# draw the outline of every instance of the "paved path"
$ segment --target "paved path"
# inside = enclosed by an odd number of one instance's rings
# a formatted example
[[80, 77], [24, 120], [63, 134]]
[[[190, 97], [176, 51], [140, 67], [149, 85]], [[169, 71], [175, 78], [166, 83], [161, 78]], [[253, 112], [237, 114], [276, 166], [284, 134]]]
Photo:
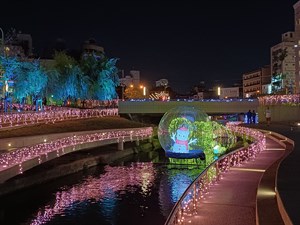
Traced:
[[273, 188], [268, 184], [259, 186], [261, 180], [268, 170], [268, 168], [282, 157], [284, 156], [285, 150], [280, 144], [269, 138], [267, 138], [267, 148], [257, 156], [255, 160], [250, 161], [240, 166], [232, 167], [230, 171], [222, 175], [222, 179], [214, 185], [212, 185], [209, 191], [205, 196], [205, 198], [198, 203], [196, 216], [186, 217], [187, 224], [224, 225], [256, 225], [256, 199], [261, 200], [260, 208], [262, 211], [266, 207], [272, 207], [272, 215], [268, 215], [266, 211], [259, 215], [259, 219], [260, 225], [264, 224], [273, 225], [284, 225], [277, 207], [273, 207], [275, 205], [267, 205], [270, 203], [269, 199], [276, 201], [275, 188], [274, 189], [275, 183], [274, 174], [267, 175], [267, 180], [273, 180]]

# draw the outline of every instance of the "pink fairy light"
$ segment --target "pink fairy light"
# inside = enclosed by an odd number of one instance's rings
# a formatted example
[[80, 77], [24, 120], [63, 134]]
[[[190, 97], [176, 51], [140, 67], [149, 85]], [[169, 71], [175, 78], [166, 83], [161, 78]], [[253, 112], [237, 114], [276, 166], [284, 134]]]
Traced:
[[283, 104], [294, 105], [296, 106], [300, 104], [300, 94], [295, 94], [293, 95], [270, 95], [258, 97], [259, 104], [262, 105], [281, 105]]
[[60, 110], [55, 110], [40, 112], [30, 112], [7, 114], [0, 114], [0, 128], [20, 126], [24, 126], [29, 125], [41, 123], [54, 123], [57, 121], [72, 120], [76, 119], [101, 117], [110, 116], [118, 116], [118, 108], [102, 109], [82, 109], [60, 108]]
[[56, 156], [59, 157], [65, 154], [64, 148], [72, 146], [74, 151], [76, 145], [98, 141], [109, 140], [118, 140], [121, 138], [123, 141], [126, 137], [128, 141], [129, 140], [133, 140], [133, 138], [140, 140], [146, 139], [152, 137], [152, 133], [153, 131], [152, 127], [147, 127], [145, 128], [138, 128], [119, 130], [111, 130], [105, 131], [98, 133], [94, 133], [76, 136], [74, 135], [49, 142], [37, 144], [38, 145], [24, 147], [10, 152], [4, 153], [0, 155], [0, 172], [8, 169], [18, 164], [20, 169], [19, 170], [21, 174], [23, 171], [22, 164], [25, 162], [36, 158], [39, 164], [42, 163], [42, 155], [47, 159], [43, 161], [47, 161], [49, 153], [56, 152]]
[[53, 204], [52, 202], [42, 208], [37, 212], [35, 218], [29, 223], [32, 225], [37, 225], [44, 224], [49, 221], [57, 215], [63, 213], [65, 209], [66, 209], [76, 202], [80, 202], [85, 201], [91, 199], [98, 201], [115, 193], [126, 189], [127, 186], [140, 187], [144, 194], [148, 193], [154, 181], [156, 173], [152, 163], [151, 162], [147, 163], [135, 163], [128, 167], [122, 167], [124, 166], [117, 167], [105, 166], [105, 173], [98, 178], [94, 178], [90, 177], [85, 180], [82, 184], [75, 185], [65, 190], [60, 191], [56, 193], [55, 201]]
[[266, 139], [265, 135], [261, 132], [257, 130], [240, 126], [238, 122], [230, 122], [225, 125], [235, 133], [240, 136], [246, 136], [247, 139], [252, 141], [253, 143], [246, 147], [241, 148], [234, 151], [223, 156], [216, 161], [211, 164], [201, 174], [189, 187], [185, 192], [181, 198], [177, 203], [173, 209], [166, 223], [175, 225], [189, 223], [186, 220], [185, 215], [189, 215], [191, 216], [197, 214], [196, 208], [196, 204], [199, 204], [199, 201], [205, 197], [205, 194], [209, 192], [209, 187], [215, 184], [219, 180], [221, 179], [222, 174], [228, 171], [232, 167], [240, 164], [251, 159], [254, 159], [259, 153], [265, 149], [266, 145]]

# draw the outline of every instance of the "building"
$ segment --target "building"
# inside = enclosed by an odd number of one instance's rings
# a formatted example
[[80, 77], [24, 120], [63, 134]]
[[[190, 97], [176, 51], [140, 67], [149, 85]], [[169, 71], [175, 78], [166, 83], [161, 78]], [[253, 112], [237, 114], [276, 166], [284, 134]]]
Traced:
[[287, 32], [282, 35], [282, 42], [276, 45], [271, 48], [271, 64], [272, 86], [272, 93], [278, 93], [291, 94], [295, 93], [295, 47], [294, 49], [295, 42], [295, 32]]
[[220, 88], [220, 91], [218, 93], [220, 99], [235, 98], [239, 98], [240, 94], [239, 91], [239, 87], [229, 87], [225, 88]]
[[296, 93], [300, 93], [300, 1], [296, 2], [293, 7], [294, 8], [294, 12], [295, 30], [295, 70], [295, 91]]
[[83, 56], [87, 55], [102, 56], [100, 55], [104, 54], [104, 48], [98, 45], [95, 39], [90, 39], [86, 41], [85, 41], [82, 47], [82, 54]]
[[28, 34], [18, 33], [13, 36], [13, 38], [5, 43], [4, 52], [6, 55], [7, 56], [15, 56], [23, 58], [27, 57], [31, 57], [33, 55], [32, 48], [32, 38], [30, 34]]
[[265, 94], [261, 91], [263, 91], [263, 85], [270, 84], [271, 82], [271, 70], [269, 65], [268, 65], [259, 69], [243, 74], [243, 98], [247, 98], [256, 97], [261, 94]]
[[122, 78], [120, 78], [120, 84], [125, 86], [128, 87], [131, 85], [138, 86], [140, 85], [140, 71], [135, 70], [131, 70], [129, 73], [129, 75], [126, 75], [124, 78], [124, 74], [122, 74]]

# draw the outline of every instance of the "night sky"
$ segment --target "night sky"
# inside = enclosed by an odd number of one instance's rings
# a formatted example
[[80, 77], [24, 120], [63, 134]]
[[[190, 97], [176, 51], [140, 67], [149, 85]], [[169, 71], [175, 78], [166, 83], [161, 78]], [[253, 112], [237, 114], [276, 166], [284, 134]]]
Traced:
[[11, 27], [32, 35], [34, 50], [38, 54], [47, 46], [53, 45], [58, 38], [64, 39], [68, 49], [79, 49], [84, 41], [93, 37], [105, 50], [107, 56], [119, 58], [118, 67], [128, 73], [130, 69], [140, 70], [142, 81], [148, 85], [154, 85], [154, 81], [163, 78], [167, 78], [171, 87], [177, 91], [184, 92], [201, 81], [211, 82], [215, 80], [225, 84], [232, 84], [238, 82], [241, 78], [243, 73], [251, 71], [270, 63], [270, 47], [281, 41], [281, 33], [294, 30], [294, 15], [293, 6], [298, 0], [258, 0], [244, 1], [238, 0], [192, 1], [188, 0], [178, 1], [158, 1], [154, 0], [148, 1], [117, 1], [113, 0], [99, 1], [84, 0], [79, 3], [75, 1], [42, 1], [29, 0], [25, 1], [9, 1], [1, 2], [0, 26], [6, 33]]

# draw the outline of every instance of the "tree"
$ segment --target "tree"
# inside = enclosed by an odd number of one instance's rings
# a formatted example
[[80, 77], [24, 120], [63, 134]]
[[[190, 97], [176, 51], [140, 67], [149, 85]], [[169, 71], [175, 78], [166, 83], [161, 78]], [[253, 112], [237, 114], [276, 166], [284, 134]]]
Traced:
[[44, 90], [47, 84], [47, 76], [40, 66], [39, 60], [35, 60], [31, 62], [23, 62], [20, 64], [20, 68], [19, 68], [17, 77], [15, 81], [15, 89], [14, 94], [20, 101], [24, 98], [29, 95], [32, 96], [33, 100], [36, 104], [36, 109], [38, 112], [38, 104], [41, 103]]
[[11, 101], [8, 95], [8, 93], [6, 89], [7, 84], [8, 86], [8, 81], [10, 81], [15, 82], [15, 81], [17, 74], [18, 67], [20, 66], [20, 62], [18, 61], [16, 57], [11, 57], [1, 56], [0, 58], [0, 62], [2, 73], [3, 90], [4, 96], [4, 111], [7, 112], [7, 105], [9, 101]]
[[125, 98], [130, 99], [137, 99], [144, 98], [142, 91], [143, 90], [138, 87], [133, 86], [129, 86], [131, 87], [127, 87], [125, 90], [125, 94], [124, 92]]
[[100, 71], [99, 72], [96, 84], [95, 92], [95, 96], [100, 100], [110, 100], [116, 98], [117, 96], [116, 88], [119, 84], [118, 70], [116, 66], [116, 63], [118, 59], [114, 58], [110, 59], [106, 59], [102, 64], [102, 70]]

